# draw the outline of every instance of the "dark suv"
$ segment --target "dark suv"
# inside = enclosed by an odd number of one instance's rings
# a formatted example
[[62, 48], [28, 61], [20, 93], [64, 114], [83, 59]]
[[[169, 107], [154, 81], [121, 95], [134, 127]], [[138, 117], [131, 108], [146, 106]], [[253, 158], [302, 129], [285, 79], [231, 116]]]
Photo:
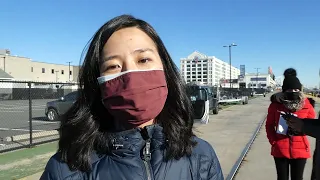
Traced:
[[195, 85], [191, 84], [187, 86], [187, 93], [192, 103], [193, 108], [194, 112], [194, 117], [195, 119], [199, 119], [205, 115], [206, 109], [213, 112], [213, 114], [218, 114], [219, 108], [219, 104], [216, 92], [215, 93], [213, 87], [201, 85]]
[[59, 116], [60, 116], [67, 112], [71, 107], [76, 100], [78, 96], [78, 91], [74, 91], [58, 99], [58, 100], [47, 102], [45, 113], [46, 116], [49, 121], [54, 121], [58, 120]]

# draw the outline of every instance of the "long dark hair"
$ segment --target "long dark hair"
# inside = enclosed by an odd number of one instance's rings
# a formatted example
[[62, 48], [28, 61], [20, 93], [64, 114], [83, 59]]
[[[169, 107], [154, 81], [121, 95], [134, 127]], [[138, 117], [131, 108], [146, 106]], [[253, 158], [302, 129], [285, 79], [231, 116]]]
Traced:
[[99, 69], [101, 53], [104, 45], [113, 33], [123, 28], [134, 27], [138, 28], [147, 34], [154, 42], [161, 58], [166, 76], [168, 91], [168, 96], [164, 107], [162, 111], [156, 119], [158, 124], [162, 125], [164, 134], [168, 140], [166, 148], [166, 160], [178, 159], [186, 155], [191, 155], [192, 151], [192, 147], [196, 144], [192, 139], [194, 135], [192, 130], [193, 124], [191, 105], [185, 91], [185, 85], [176, 66], [172, 60], [162, 41], [153, 28], [146, 22], [129, 15], [122, 15], [112, 19], [103, 25], [95, 34], [86, 47], [84, 53], [86, 52], [83, 64], [79, 73], [79, 97], [73, 106], [61, 119], [60, 136], [59, 147], [58, 151], [61, 155], [61, 159], [68, 164], [70, 168], [83, 171], [88, 171], [91, 169], [90, 156], [93, 151], [100, 153], [104, 153], [108, 151], [108, 143], [109, 138], [108, 133], [112, 132], [115, 128], [112, 117], [107, 112], [101, 101], [101, 95], [99, 86], [97, 79], [100, 74]]

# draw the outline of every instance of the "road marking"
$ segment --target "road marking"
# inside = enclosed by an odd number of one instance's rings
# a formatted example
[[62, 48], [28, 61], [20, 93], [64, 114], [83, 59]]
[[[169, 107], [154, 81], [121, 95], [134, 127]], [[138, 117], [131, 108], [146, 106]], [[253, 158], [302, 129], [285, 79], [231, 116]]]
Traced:
[[[30, 107], [28, 106], [9, 106], [1, 107], [1, 106], [0, 104], [0, 109], [27, 109]], [[45, 106], [32, 106], [32, 108], [43, 108], [47, 106]]]
[[[0, 106], [8, 106], [9, 107], [14, 106], [18, 106], [22, 107], [29, 106], [29, 104], [27, 103], [25, 104], [0, 104]], [[46, 104], [32, 104], [32, 106], [46, 106]]]
[[[37, 123], [50, 124], [56, 124], [60, 122], [53, 122], [47, 121], [43, 121], [39, 120], [41, 121], [37, 120], [32, 120], [33, 123]], [[29, 121], [28, 120], [28, 122], [29, 122]]]
[[0, 108], [0, 112], [27, 112], [25, 111], [2, 111]]
[[[0, 128], [0, 130], [7, 131], [31, 131], [28, 129], [20, 129], [12, 128], [14, 129], [8, 128]], [[46, 131], [48, 130], [32, 130], [35, 132], [41, 132]]]
[[[23, 112], [25, 111], [29, 111], [29, 109], [27, 108], [23, 109], [17, 108], [0, 108], [0, 110], [1, 112], [5, 112], [7, 110], [11, 110], [15, 111], [15, 110]], [[45, 109], [46, 108], [40, 109], [36, 108], [32, 108], [33, 111], [44, 111]]]

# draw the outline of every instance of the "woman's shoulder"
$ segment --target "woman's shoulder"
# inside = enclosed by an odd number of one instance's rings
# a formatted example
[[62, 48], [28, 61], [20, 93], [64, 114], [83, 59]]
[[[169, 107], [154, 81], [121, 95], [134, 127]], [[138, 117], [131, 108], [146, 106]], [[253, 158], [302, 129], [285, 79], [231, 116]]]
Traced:
[[314, 108], [315, 102], [312, 98], [305, 98], [304, 103], [304, 108], [310, 108], [308, 109], [313, 108]]
[[212, 146], [206, 141], [200, 138], [194, 136], [194, 140], [198, 143], [197, 144], [194, 148], [191, 158], [191, 164], [195, 171], [195, 172], [200, 169], [208, 169], [205, 174], [200, 173], [200, 177], [204, 177], [204, 179], [215, 179], [220, 180], [224, 179], [222, 171], [219, 160]]
[[213, 160], [218, 159], [214, 150], [212, 146], [206, 141], [198, 137], [194, 137], [194, 139], [197, 143], [197, 144], [194, 148], [193, 150], [193, 154], [197, 156], [205, 156]]
[[[52, 156], [47, 163], [47, 164], [43, 173], [40, 179], [42, 180], [46, 180], [65, 179], [67, 178], [72, 179], [82, 179], [82, 172], [81, 172], [77, 170], [71, 170], [68, 165], [68, 164], [63, 161], [62, 162], [61, 153], [58, 152]], [[97, 154], [94, 151], [91, 155], [90, 160], [91, 164], [92, 164], [100, 160], [102, 157]]]
[[70, 176], [75, 173], [75, 171], [71, 171], [67, 164], [61, 160], [61, 155], [59, 152], [55, 154], [50, 158], [40, 179], [43, 180], [63, 179], [66, 177]]
[[282, 106], [284, 105], [277, 102], [271, 102], [268, 109], [270, 111], [276, 111], [282, 109], [283, 109], [284, 106]]

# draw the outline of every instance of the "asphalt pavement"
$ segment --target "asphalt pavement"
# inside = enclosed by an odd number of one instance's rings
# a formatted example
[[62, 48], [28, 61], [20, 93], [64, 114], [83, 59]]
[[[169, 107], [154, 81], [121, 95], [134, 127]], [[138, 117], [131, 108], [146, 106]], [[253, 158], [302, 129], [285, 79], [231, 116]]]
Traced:
[[220, 111], [218, 115], [211, 115], [210, 119], [208, 124], [197, 124], [195, 128], [197, 132], [196, 134], [210, 143], [213, 147], [219, 159], [225, 178], [226, 178], [239, 158], [256, 129], [261, 121], [265, 119], [267, 112], [267, 108], [270, 102], [270, 95], [267, 95], [267, 97], [258, 97], [254, 99], [249, 100], [249, 104], [243, 105], [235, 105], [221, 111]]
[[[0, 139], [7, 137], [18, 135], [27, 134], [30, 132], [29, 119], [29, 100], [0, 100]], [[33, 133], [47, 131], [57, 129], [59, 125], [59, 122], [51, 122], [46, 120], [45, 113], [46, 103], [53, 100], [51, 99], [43, 99], [39, 100], [32, 100], [32, 125]], [[0, 141], [0, 145], [3, 146], [7, 145], [10, 142]]]

